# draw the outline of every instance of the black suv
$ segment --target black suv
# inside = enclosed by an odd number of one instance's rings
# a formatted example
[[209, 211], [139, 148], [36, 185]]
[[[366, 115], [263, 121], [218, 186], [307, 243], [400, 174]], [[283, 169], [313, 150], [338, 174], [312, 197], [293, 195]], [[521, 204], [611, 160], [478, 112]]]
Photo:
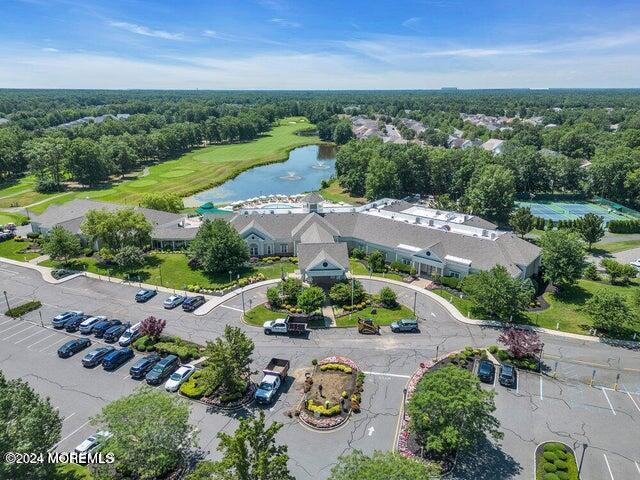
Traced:
[[493, 383], [495, 374], [495, 367], [491, 361], [487, 360], [482, 360], [479, 365], [478, 371], [477, 375], [482, 382], [489, 383]]
[[179, 358], [175, 355], [168, 355], [155, 365], [145, 376], [146, 380], [149, 385], [158, 385], [164, 381], [168, 377], [180, 366]]
[[67, 358], [72, 356], [82, 350], [90, 346], [92, 342], [87, 338], [80, 338], [71, 340], [62, 345], [58, 350], [57, 353], [60, 358]]
[[135, 379], [139, 379], [144, 378], [149, 371], [162, 359], [158, 354], [152, 354], [144, 357], [140, 359], [135, 363], [131, 367], [129, 371], [131, 378]]
[[68, 321], [66, 322], [64, 327], [67, 332], [75, 332], [78, 330], [81, 323], [91, 317], [90, 316], [85, 314], [83, 315], [79, 315], [72, 318]]
[[517, 378], [517, 374], [516, 370], [514, 366], [507, 364], [501, 365], [500, 374], [498, 380], [500, 384], [504, 386], [509, 388], [513, 388], [516, 386]]
[[98, 348], [88, 353], [83, 357], [82, 362], [83, 366], [87, 368], [91, 368], [101, 364], [104, 357], [116, 349], [111, 346]]
[[200, 306], [205, 303], [205, 297], [201, 295], [196, 296], [187, 298], [182, 304], [182, 307], [185, 312], [192, 312]]
[[113, 343], [117, 341], [123, 333], [127, 330], [128, 326], [129, 325], [122, 324], [116, 325], [111, 327], [104, 332], [103, 336], [103, 340], [108, 343]]

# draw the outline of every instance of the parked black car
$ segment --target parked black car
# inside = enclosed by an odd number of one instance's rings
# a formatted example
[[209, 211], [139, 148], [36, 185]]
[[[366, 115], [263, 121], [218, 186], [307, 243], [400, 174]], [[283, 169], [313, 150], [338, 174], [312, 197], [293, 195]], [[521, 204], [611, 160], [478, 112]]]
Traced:
[[129, 371], [131, 378], [135, 379], [139, 379], [144, 378], [149, 371], [162, 359], [158, 354], [152, 354], [144, 357], [140, 359], [135, 363], [131, 367]]
[[112, 343], [116, 342], [128, 327], [128, 325], [120, 324], [111, 327], [105, 331], [103, 337], [104, 341], [108, 343]]
[[205, 297], [201, 295], [198, 295], [193, 297], [189, 297], [182, 303], [182, 307], [185, 312], [192, 312], [200, 306], [205, 303]]
[[102, 338], [105, 332], [110, 328], [122, 324], [121, 320], [114, 319], [107, 320], [97, 323], [92, 329], [92, 333], [98, 338]]
[[179, 358], [175, 355], [168, 355], [159, 362], [146, 374], [145, 379], [149, 385], [158, 385], [164, 381], [168, 377], [180, 366]]
[[116, 349], [111, 346], [107, 346], [98, 348], [88, 353], [83, 357], [82, 362], [83, 366], [87, 368], [94, 367], [102, 363], [102, 361], [106, 355], [114, 351]]
[[83, 315], [78, 315], [73, 317], [65, 323], [65, 327], [64, 327], [67, 332], [75, 332], [78, 330], [81, 323], [91, 317], [90, 316], [85, 314]]
[[57, 353], [60, 358], [67, 358], [72, 356], [82, 350], [90, 346], [92, 342], [87, 338], [80, 338], [71, 340], [62, 345], [58, 350]]
[[144, 303], [152, 298], [156, 295], [157, 295], [157, 291], [155, 290], [147, 289], [143, 289], [141, 290], [140, 290], [136, 293], [135, 298], [136, 302], [140, 303]]
[[516, 386], [517, 378], [517, 371], [515, 367], [509, 364], [505, 364], [501, 366], [500, 373], [498, 380], [500, 384], [504, 386], [509, 388], [513, 388]]
[[480, 380], [486, 383], [493, 383], [495, 374], [495, 367], [491, 361], [487, 360], [482, 360], [479, 365], [478, 372], [478, 376]]
[[105, 356], [102, 362], [103, 368], [106, 370], [113, 370], [117, 368], [125, 362], [134, 357], [134, 353], [132, 349], [128, 347], [125, 347], [120, 349], [113, 351]]
[[83, 311], [69, 311], [60, 314], [53, 318], [52, 323], [53, 327], [57, 329], [61, 329], [65, 327], [67, 322], [68, 322], [76, 317], [83, 315]]

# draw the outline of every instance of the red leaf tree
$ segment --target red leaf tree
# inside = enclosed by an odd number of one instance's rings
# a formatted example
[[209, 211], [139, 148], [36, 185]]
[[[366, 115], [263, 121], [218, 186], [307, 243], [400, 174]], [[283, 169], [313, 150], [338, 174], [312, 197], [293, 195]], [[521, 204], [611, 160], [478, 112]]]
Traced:
[[511, 328], [509, 328], [502, 333], [498, 339], [499, 342], [505, 345], [509, 353], [515, 358], [521, 358], [534, 356], [540, 352], [542, 348], [542, 343], [537, 333], [533, 331]]
[[140, 330], [142, 335], [146, 335], [147, 336], [154, 340], [158, 339], [162, 333], [166, 325], [166, 321], [162, 319], [157, 318], [153, 316], [150, 316], [142, 320]]

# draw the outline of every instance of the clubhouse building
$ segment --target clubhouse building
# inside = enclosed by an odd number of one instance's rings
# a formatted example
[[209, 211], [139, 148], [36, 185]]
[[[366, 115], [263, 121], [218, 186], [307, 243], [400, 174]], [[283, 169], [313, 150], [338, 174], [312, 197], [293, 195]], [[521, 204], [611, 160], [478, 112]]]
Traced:
[[[294, 204], [267, 203], [231, 211], [227, 214], [218, 213], [188, 216], [135, 207], [153, 224], [152, 238], [154, 247], [161, 249], [183, 249], [195, 236], [203, 219], [221, 218], [233, 225], [247, 244], [251, 256], [297, 256], [301, 276], [306, 280], [321, 283], [344, 279], [349, 269], [349, 251], [357, 247], [368, 253], [377, 250], [383, 252], [387, 262], [400, 262], [413, 267], [419, 276], [428, 278], [436, 274], [461, 278], [471, 273], [503, 265], [513, 277], [524, 279], [536, 274], [540, 267], [540, 249], [510, 232], [498, 230], [494, 224], [473, 215], [438, 210], [404, 200], [382, 199], [359, 207], [331, 204], [313, 192]], [[105, 208], [115, 210], [126, 206], [89, 200], [75, 200], [68, 203], [51, 207], [42, 214], [32, 219], [33, 232], [45, 233], [55, 226], [60, 225], [74, 233], [80, 234], [80, 226], [88, 210]]]

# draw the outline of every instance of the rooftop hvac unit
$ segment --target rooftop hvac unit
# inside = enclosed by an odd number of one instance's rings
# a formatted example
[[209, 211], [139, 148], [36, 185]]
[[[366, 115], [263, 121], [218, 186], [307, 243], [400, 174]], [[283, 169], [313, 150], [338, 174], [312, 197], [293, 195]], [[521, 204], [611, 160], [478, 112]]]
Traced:
[[435, 224], [434, 225], [434, 220], [430, 219], [428, 223], [429, 226], [433, 227]]
[[414, 219], [414, 223], [418, 224], [422, 223], [421, 222], [419, 217], [415, 217]]
[[482, 230], [482, 236], [484, 237], [488, 237], [488, 231], [486, 230]]

